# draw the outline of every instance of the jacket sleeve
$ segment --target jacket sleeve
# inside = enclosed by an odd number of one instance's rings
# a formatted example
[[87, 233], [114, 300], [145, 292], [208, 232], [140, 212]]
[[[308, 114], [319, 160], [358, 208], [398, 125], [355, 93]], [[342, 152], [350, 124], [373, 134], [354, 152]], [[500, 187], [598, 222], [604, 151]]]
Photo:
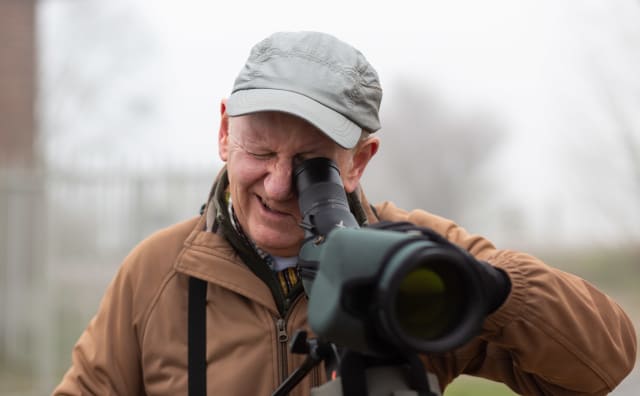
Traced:
[[605, 395], [621, 382], [634, 366], [636, 354], [636, 336], [631, 320], [613, 300], [586, 281], [576, 276], [551, 267], [531, 255], [518, 252], [497, 249], [486, 239], [469, 233], [449, 220], [421, 211], [404, 212], [387, 202], [376, 209], [382, 219], [393, 221], [409, 221], [417, 225], [429, 227], [470, 252], [474, 256], [504, 270], [511, 280], [511, 292], [502, 306], [485, 320], [481, 334], [466, 345], [452, 352], [427, 358], [427, 364], [438, 376], [442, 384], [447, 384], [461, 373], [475, 375], [504, 383], [519, 394], [532, 395]]

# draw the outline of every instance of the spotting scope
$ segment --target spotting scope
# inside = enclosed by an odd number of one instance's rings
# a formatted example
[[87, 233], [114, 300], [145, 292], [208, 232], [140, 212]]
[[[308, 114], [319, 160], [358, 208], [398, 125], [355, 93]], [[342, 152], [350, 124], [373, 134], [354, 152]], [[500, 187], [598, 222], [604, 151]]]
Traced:
[[487, 271], [497, 271], [493, 267], [472, 257], [468, 252], [449, 242], [434, 231], [407, 223], [382, 223], [360, 227], [351, 211], [338, 168], [334, 162], [325, 158], [314, 158], [301, 163], [294, 171], [294, 179], [306, 237], [299, 252], [298, 267], [305, 291], [309, 298], [308, 317], [311, 328], [320, 339], [345, 347], [368, 356], [385, 357], [404, 352], [437, 353], [451, 350], [464, 344], [478, 333], [485, 317], [493, 309], [488, 290], [496, 287]]

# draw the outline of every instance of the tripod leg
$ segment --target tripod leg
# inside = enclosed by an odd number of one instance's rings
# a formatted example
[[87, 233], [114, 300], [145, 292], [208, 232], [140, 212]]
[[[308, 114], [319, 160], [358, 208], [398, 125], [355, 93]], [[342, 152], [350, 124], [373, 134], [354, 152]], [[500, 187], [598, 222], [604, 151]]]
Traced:
[[277, 388], [272, 394], [272, 396], [284, 396], [288, 395], [295, 386], [312, 370], [315, 366], [321, 362], [321, 360], [315, 359], [308, 355], [307, 357], [300, 367], [299, 367]]

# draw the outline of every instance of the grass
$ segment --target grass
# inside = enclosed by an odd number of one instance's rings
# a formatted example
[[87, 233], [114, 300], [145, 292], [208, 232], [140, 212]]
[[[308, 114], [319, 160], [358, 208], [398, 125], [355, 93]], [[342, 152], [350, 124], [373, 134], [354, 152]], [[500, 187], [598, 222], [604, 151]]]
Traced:
[[481, 378], [463, 375], [453, 381], [446, 389], [443, 396], [511, 396], [516, 394], [503, 384]]
[[4, 362], [0, 363], [0, 394], [5, 396], [22, 395], [30, 395], [34, 394], [33, 385], [33, 374], [29, 372], [29, 368], [21, 367], [14, 365], [9, 365]]
[[596, 284], [604, 289], [614, 289], [637, 290], [637, 281], [640, 277], [640, 246], [634, 245], [627, 246], [607, 247], [599, 247], [552, 251], [545, 252], [539, 255], [547, 264], [573, 273]]

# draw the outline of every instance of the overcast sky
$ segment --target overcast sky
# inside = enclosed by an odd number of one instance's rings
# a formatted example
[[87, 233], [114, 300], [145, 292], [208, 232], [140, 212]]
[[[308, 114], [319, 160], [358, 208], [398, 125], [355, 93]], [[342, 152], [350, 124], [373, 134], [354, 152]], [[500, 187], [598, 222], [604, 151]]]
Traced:
[[[602, 105], [602, 92], [593, 81], [599, 79], [611, 89], [637, 134], [640, 121], [637, 111], [639, 79], [638, 43], [626, 39], [640, 36], [640, 5], [634, 1], [481, 1], [318, 1], [233, 1], [115, 0], [100, 6], [86, 7], [84, 12], [99, 9], [111, 16], [99, 19], [104, 25], [102, 34], [91, 33], [93, 17], [79, 12], [70, 17], [68, 11], [79, 3], [65, 0], [42, 0], [40, 12], [44, 75], [60, 64], [91, 59], [93, 37], [82, 44], [83, 28], [88, 36], [121, 41], [128, 38], [144, 47], [138, 63], [123, 69], [125, 88], [113, 92], [114, 105], [124, 98], [123, 91], [153, 97], [149, 118], [143, 126], [119, 125], [119, 134], [83, 134], [88, 122], [77, 122], [59, 135], [54, 151], [64, 158], [91, 152], [94, 160], [110, 150], [125, 156], [134, 150], [137, 158], [163, 159], [173, 163], [188, 162], [214, 167], [218, 165], [216, 141], [219, 100], [228, 95], [235, 77], [246, 58], [252, 45], [276, 30], [316, 30], [328, 32], [360, 49], [379, 72], [384, 91], [381, 139], [399, 131], [384, 131], [384, 113], [402, 104], [395, 93], [394, 81], [405, 80], [424, 87], [457, 112], [480, 111], [499, 118], [508, 133], [503, 148], [489, 165], [498, 179], [504, 179], [505, 197], [524, 202], [539, 213], [555, 202], [573, 175], [570, 145], [596, 150], [614, 142], [607, 140], [614, 125]], [[69, 61], [69, 43], [75, 40], [85, 46], [85, 56]], [[610, 177], [625, 171], [625, 164], [604, 163]], [[585, 139], [587, 128], [596, 124], [599, 131]], [[112, 88], [96, 82], [97, 92], [107, 92]], [[92, 120], [99, 125], [108, 125], [110, 121]], [[132, 61], [121, 56], [115, 63]], [[626, 88], [637, 96], [627, 98]], [[622, 202], [627, 206], [635, 206], [635, 202]], [[106, 111], [105, 117], [118, 118]]]

